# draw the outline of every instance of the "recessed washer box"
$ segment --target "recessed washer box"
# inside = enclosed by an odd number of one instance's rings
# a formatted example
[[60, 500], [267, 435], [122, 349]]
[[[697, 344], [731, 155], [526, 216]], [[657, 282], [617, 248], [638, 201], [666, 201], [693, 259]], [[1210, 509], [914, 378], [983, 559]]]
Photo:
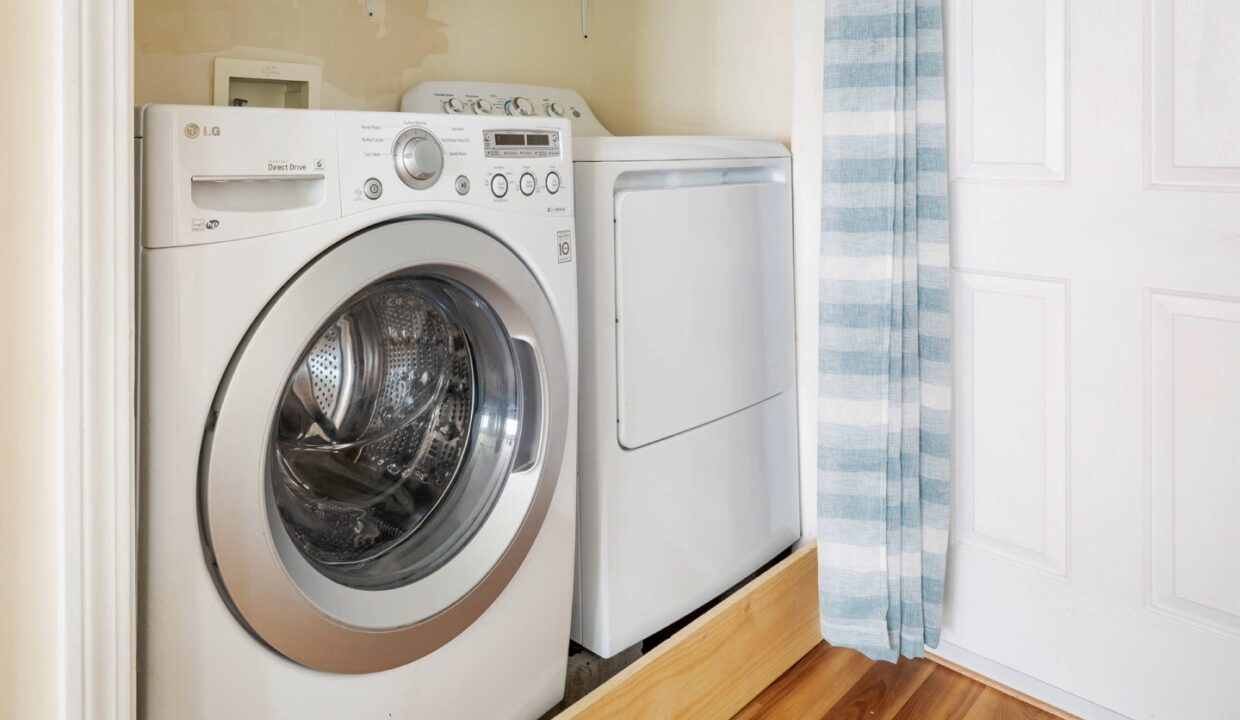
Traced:
[[214, 65], [214, 85], [213, 104], [217, 106], [234, 106], [313, 109], [320, 107], [320, 92], [323, 69], [318, 65], [229, 58], [216, 58]]

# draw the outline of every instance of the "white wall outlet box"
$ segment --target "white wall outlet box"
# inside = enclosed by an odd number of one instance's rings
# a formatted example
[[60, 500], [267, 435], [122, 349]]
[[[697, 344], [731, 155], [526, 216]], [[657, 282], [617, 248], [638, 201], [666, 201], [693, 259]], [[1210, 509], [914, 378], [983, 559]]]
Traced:
[[322, 68], [316, 65], [227, 58], [216, 58], [214, 65], [214, 83], [213, 104], [219, 106], [273, 107], [280, 108], [319, 108]]

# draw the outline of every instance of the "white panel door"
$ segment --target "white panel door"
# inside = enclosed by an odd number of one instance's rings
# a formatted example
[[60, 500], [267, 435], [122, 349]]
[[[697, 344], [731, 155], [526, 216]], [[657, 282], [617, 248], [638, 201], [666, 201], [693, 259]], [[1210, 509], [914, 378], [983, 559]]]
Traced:
[[956, 386], [955, 499], [942, 655], [1087, 717], [1176, 718], [1240, 718], [1240, 4], [1235, 0], [947, 0], [947, 50], [950, 88]]

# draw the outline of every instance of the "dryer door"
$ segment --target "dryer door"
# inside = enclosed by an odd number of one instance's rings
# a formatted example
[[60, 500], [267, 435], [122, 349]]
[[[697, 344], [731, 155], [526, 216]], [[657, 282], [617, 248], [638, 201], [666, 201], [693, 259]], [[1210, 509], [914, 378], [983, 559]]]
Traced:
[[619, 443], [633, 450], [702, 426], [792, 390], [795, 380], [792, 239], [789, 186], [781, 180], [773, 181], [621, 190], [615, 195], [616, 341]]
[[568, 399], [564, 386], [547, 380], [566, 376], [567, 365], [559, 328], [547, 296], [526, 266], [498, 240], [472, 228], [441, 220], [412, 220], [374, 228], [338, 244], [293, 279], [253, 325], [217, 394], [203, 449], [200, 485], [203, 536], [222, 594], [251, 633], [288, 658], [315, 669], [349, 674], [391, 668], [423, 656], [457, 636], [494, 601], [519, 567], [541, 526], [558, 479], [567, 431]]

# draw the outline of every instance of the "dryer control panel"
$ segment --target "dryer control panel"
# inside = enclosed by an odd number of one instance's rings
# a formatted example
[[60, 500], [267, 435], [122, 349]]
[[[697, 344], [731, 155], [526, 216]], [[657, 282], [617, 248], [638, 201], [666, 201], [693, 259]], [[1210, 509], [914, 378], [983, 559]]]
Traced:
[[405, 93], [402, 99], [401, 110], [407, 112], [469, 116], [565, 118], [572, 123], [573, 133], [578, 137], [611, 135], [596, 117], [580, 94], [567, 89], [517, 84], [457, 81], [432, 81], [419, 84]]

